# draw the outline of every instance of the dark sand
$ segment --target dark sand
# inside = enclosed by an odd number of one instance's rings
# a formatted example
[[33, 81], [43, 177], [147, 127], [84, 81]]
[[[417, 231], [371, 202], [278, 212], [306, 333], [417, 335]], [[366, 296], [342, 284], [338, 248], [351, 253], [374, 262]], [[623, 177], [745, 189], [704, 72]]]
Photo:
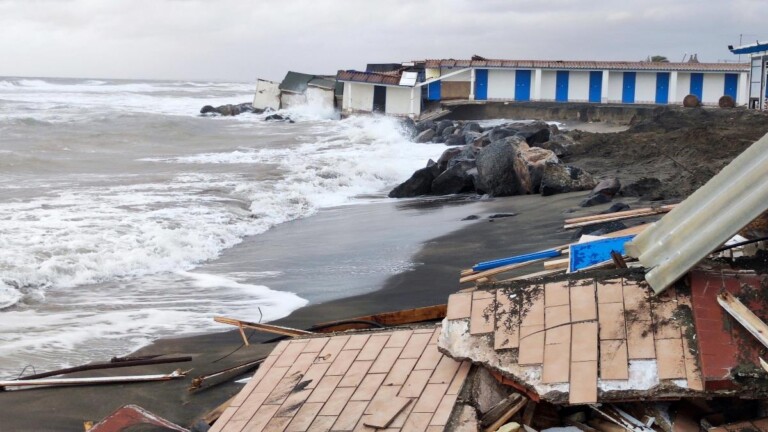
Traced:
[[[370, 255], [395, 243], [420, 245], [411, 252], [408, 246], [401, 250], [417, 265], [393, 276], [377, 274], [346, 274], [335, 278], [341, 288], [332, 297], [355, 291], [368, 293], [309, 305], [275, 323], [304, 329], [316, 323], [381, 312], [445, 303], [448, 295], [458, 290], [458, 272], [480, 261], [536, 251], [571, 241], [576, 233], [562, 230], [563, 218], [600, 211], [604, 206], [570, 212], [587, 193], [581, 192], [543, 198], [539, 196], [521, 196], [484, 201], [408, 200], [375, 205], [332, 209], [306, 219], [286, 224], [254, 238], [232, 251], [233, 256], [242, 256], [240, 266], [255, 266], [266, 257], [286, 265], [285, 285], [326, 288], [333, 285], [332, 271], [320, 271], [345, 256]], [[190, 393], [187, 388], [192, 377], [209, 373], [265, 356], [273, 346], [257, 343], [273, 336], [253, 333], [250, 346], [244, 348], [238, 332], [229, 331], [194, 336], [160, 340], [134, 354], [191, 354], [195, 360], [190, 363], [90, 372], [88, 377], [127, 374], [167, 373], [176, 368], [191, 369], [190, 377], [169, 382], [28, 390], [0, 392], [0, 431], [82, 430], [83, 420], [97, 421], [124, 404], [136, 404], [179, 424], [187, 426], [239, 391], [243, 385], [231, 381], [213, 388]], [[517, 216], [488, 221], [491, 214], [512, 212]], [[481, 218], [474, 221], [460, 221], [473, 213]], [[310, 271], [299, 272], [303, 268], [318, 269], [319, 278]], [[527, 273], [541, 269], [533, 266], [520, 272]], [[229, 260], [225, 266], [237, 265], [236, 260]], [[277, 281], [271, 287], [282, 290]], [[237, 317], [254, 320], [259, 317]]]

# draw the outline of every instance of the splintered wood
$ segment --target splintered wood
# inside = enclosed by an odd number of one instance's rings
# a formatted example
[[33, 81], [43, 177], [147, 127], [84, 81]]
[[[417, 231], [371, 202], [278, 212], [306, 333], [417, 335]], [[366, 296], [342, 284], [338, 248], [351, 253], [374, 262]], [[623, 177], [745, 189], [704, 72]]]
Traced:
[[[211, 431], [372, 431], [385, 428], [389, 431], [444, 430], [470, 368], [470, 362], [458, 362], [441, 354], [437, 348], [438, 329], [402, 330], [291, 340], [279, 343], [257, 372], [214, 425]], [[471, 303], [467, 310], [449, 308], [449, 316], [468, 317], [474, 313]], [[478, 308], [486, 307], [493, 298], [484, 293], [478, 296]], [[470, 303], [474, 296], [468, 292]]]
[[569, 404], [598, 403], [598, 387], [604, 384], [610, 387], [632, 389], [632, 365], [644, 369], [635, 373], [642, 375], [648, 370], [657, 371], [658, 380], [687, 380], [684, 388], [703, 391], [694, 342], [685, 336], [692, 334], [692, 321], [684, 318], [682, 311], [690, 311], [690, 296], [676, 293], [673, 287], [661, 296], [651, 298], [649, 289], [632, 280], [618, 277], [609, 280], [580, 279], [546, 283], [517, 288], [503, 288], [492, 291], [477, 290], [471, 293], [458, 293], [449, 297], [447, 320], [468, 320], [470, 338], [483, 338], [476, 342], [489, 344], [495, 351], [511, 350], [518, 367], [528, 371], [516, 379], [520, 384], [531, 385], [531, 377], [542, 386], [566, 386]]

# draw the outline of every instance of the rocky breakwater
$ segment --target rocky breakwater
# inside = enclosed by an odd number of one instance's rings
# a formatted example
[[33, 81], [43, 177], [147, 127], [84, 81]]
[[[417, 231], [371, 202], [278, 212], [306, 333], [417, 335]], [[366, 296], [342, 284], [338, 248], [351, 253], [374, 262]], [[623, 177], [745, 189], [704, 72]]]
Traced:
[[436, 161], [430, 160], [424, 168], [418, 170], [407, 180], [393, 189], [388, 196], [393, 198], [468, 193], [487, 194], [493, 196], [506, 196], [539, 193], [545, 196], [574, 191], [589, 190], [595, 187], [597, 183], [589, 173], [582, 169], [564, 164], [560, 159], [567, 155], [573, 142], [569, 135], [561, 134], [557, 127], [540, 121], [510, 123], [485, 128], [474, 122], [460, 122], [443, 120], [438, 122], [428, 121], [410, 125], [414, 141], [421, 143], [443, 143], [449, 146]]

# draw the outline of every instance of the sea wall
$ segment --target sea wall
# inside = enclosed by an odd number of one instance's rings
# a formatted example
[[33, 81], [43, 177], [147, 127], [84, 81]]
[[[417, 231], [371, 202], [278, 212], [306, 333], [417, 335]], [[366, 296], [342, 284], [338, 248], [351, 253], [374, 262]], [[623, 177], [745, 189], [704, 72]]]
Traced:
[[633, 121], [637, 121], [651, 117], [655, 110], [663, 110], [669, 108], [652, 105], [623, 105], [567, 103], [532, 102], [517, 103], [511, 102], [470, 102], [465, 104], [444, 104], [452, 112], [444, 118], [454, 120], [478, 120], [503, 118], [514, 119], [533, 119], [559, 121], [603, 122], [621, 125], [628, 125]]

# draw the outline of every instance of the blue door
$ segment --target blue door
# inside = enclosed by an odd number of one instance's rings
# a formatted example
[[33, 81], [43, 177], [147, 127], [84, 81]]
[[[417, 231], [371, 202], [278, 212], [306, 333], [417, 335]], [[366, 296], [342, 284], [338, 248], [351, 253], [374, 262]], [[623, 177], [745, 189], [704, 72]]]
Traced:
[[427, 100], [435, 101], [441, 99], [441, 81], [440, 80], [427, 84]]
[[557, 71], [556, 76], [556, 91], [555, 100], [559, 102], [568, 102], [568, 93], [569, 75], [569, 71]]
[[475, 72], [475, 100], [487, 100], [488, 96], [488, 69], [476, 69]]
[[703, 90], [703, 73], [692, 73], [690, 83], [690, 94], [697, 96], [700, 101], [702, 100]]
[[591, 71], [589, 78], [589, 102], [594, 103], [601, 103], [602, 93], [602, 78], [603, 74], [602, 71]]
[[530, 101], [531, 76], [531, 70], [516, 70], [515, 75], [515, 101]]
[[670, 73], [666, 72], [659, 72], [656, 76], [656, 89], [655, 104], [668, 104], [669, 87]]
[[738, 74], [725, 74], [724, 95], [732, 97], [735, 101], [737, 98], [737, 94]]
[[622, 103], [634, 103], [635, 99], [635, 92], [636, 72], [624, 72], [623, 75], [622, 101]]

